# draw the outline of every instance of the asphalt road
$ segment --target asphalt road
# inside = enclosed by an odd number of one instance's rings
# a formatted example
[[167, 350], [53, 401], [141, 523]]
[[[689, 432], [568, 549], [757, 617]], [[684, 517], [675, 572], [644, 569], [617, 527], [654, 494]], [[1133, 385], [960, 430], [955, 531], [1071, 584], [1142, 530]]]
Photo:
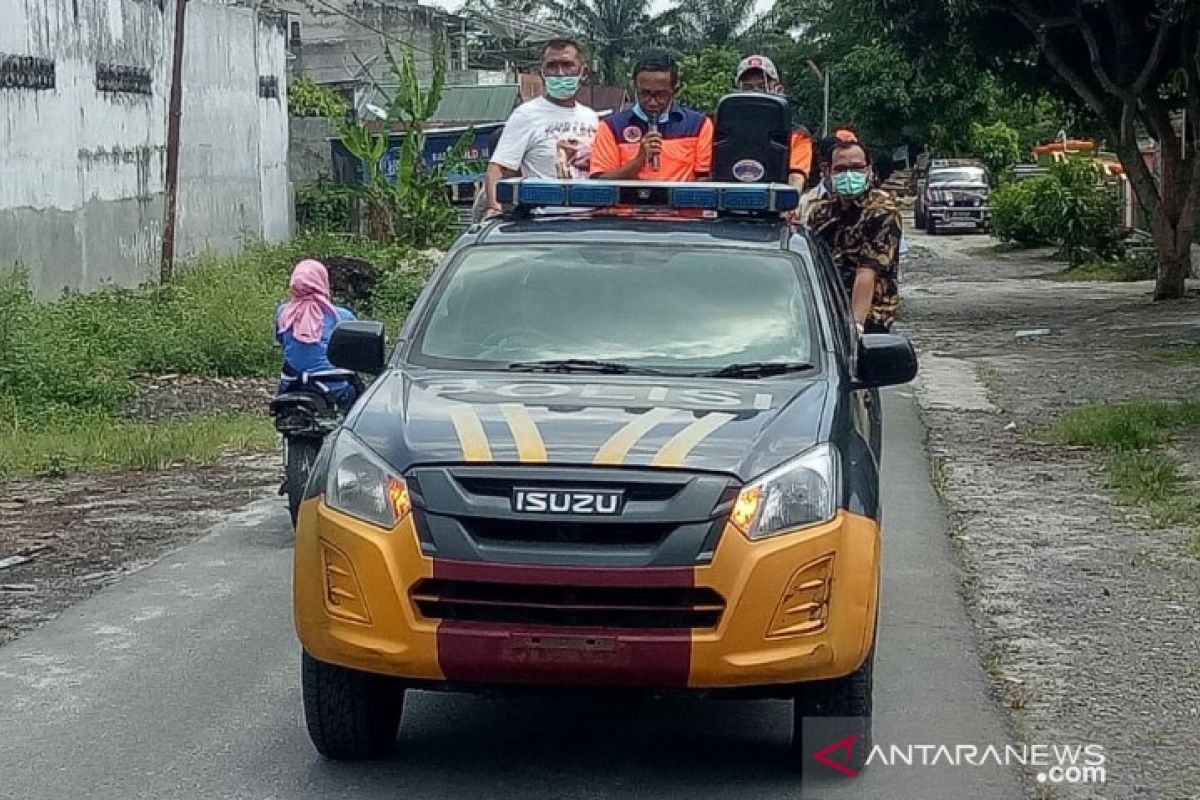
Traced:
[[[411, 693], [395, 757], [381, 763], [346, 765], [323, 761], [310, 746], [303, 724], [299, 683], [299, 653], [290, 618], [290, 538], [282, 505], [273, 500], [247, 508], [198, 541], [75, 607], [52, 623], [0, 649], [0, 797], [11, 798], [359, 798], [601, 797], [876, 798], [891, 800], [1002, 800], [1021, 797], [1016, 773], [995, 767], [871, 767], [858, 778], [803, 787], [786, 765], [791, 712], [782, 701], [706, 702], [687, 700], [627, 704], [537, 699], [507, 700]], [[928, 482], [929, 470], [910, 394], [901, 390], [887, 397], [885, 460], [885, 586], [876, 675], [876, 743], [1006, 745], [1011, 736], [988, 690], [962, 600], [941, 509]]]

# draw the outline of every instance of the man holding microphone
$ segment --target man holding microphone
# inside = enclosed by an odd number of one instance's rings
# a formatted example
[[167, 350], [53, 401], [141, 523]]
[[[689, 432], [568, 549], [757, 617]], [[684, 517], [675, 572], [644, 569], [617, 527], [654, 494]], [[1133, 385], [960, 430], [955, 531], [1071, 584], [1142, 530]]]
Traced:
[[673, 100], [678, 84], [678, 66], [668, 54], [651, 54], [639, 60], [633, 69], [633, 82], [637, 103], [633, 108], [602, 119], [595, 137], [591, 158], [591, 174], [592, 178], [655, 180], [672, 182], [702, 180], [710, 176], [714, 129], [712, 121], [700, 112], [680, 106]]

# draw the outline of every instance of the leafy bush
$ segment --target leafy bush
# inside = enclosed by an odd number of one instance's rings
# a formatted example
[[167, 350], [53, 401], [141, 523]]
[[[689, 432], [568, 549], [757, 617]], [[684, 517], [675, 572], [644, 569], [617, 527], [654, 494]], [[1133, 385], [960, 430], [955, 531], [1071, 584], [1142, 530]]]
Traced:
[[1098, 166], [1090, 161], [1070, 160], [1053, 166], [1048, 174], [1002, 186], [992, 193], [992, 230], [1003, 241], [1029, 246], [1056, 244], [1060, 246], [1060, 253], [1073, 265], [1080, 265], [1091, 259], [1110, 260], [1120, 255], [1122, 247], [1122, 231], [1120, 223], [1120, 201], [1113, 186], [1102, 182]]
[[291, 116], [300, 117], [317, 117], [335, 119], [343, 117], [349, 109], [346, 100], [332, 90], [316, 83], [310, 77], [304, 76], [291, 81], [288, 87], [288, 111]]
[[1031, 247], [1050, 243], [1038, 221], [1038, 216], [1035, 212], [1035, 203], [1045, 178], [1035, 178], [1028, 180], [1008, 183], [995, 190], [991, 195], [991, 228], [994, 235], [1002, 241]]
[[299, 183], [295, 195], [295, 209], [297, 226], [302, 233], [327, 233], [334, 232], [351, 233], [351, 203], [356, 194], [355, 189], [347, 185], [324, 181]]
[[1048, 217], [1052, 218], [1049, 212], [1056, 211], [1058, 220], [1054, 238], [1061, 244], [1061, 252], [1072, 265], [1082, 264], [1091, 256], [1107, 261], [1121, 254], [1122, 234], [1120, 219], [1120, 200], [1113, 185], [1103, 181], [1100, 166], [1090, 160], [1068, 160], [1051, 167], [1051, 176], [1056, 179], [1062, 188], [1054, 207], [1045, 209]]

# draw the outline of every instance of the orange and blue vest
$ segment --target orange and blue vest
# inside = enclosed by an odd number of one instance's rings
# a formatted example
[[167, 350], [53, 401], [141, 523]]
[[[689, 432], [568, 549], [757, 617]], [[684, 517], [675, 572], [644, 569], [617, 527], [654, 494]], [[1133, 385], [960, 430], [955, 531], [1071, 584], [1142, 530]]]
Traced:
[[[646, 164], [635, 177], [642, 180], [689, 181], [709, 177], [711, 170], [714, 128], [711, 120], [702, 113], [675, 104], [661, 116], [658, 130], [664, 139], [657, 171]], [[649, 122], [631, 108], [602, 119], [593, 144], [590, 172], [593, 177], [621, 167], [636, 158], [640, 150], [642, 140], [649, 129]]]

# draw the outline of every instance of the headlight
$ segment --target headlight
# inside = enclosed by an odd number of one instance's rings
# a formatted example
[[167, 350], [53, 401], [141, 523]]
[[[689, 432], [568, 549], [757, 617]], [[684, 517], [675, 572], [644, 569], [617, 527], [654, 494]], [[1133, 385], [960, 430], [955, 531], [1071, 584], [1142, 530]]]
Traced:
[[389, 530], [411, 512], [411, 504], [406, 484], [388, 465], [348, 431], [343, 430], [338, 435], [331, 455], [326, 487], [326, 504], [336, 510]]
[[742, 489], [731, 514], [731, 522], [751, 540], [763, 539], [786, 531], [830, 521], [836, 513], [839, 484], [838, 460], [832, 446], [825, 443], [765, 475]]

